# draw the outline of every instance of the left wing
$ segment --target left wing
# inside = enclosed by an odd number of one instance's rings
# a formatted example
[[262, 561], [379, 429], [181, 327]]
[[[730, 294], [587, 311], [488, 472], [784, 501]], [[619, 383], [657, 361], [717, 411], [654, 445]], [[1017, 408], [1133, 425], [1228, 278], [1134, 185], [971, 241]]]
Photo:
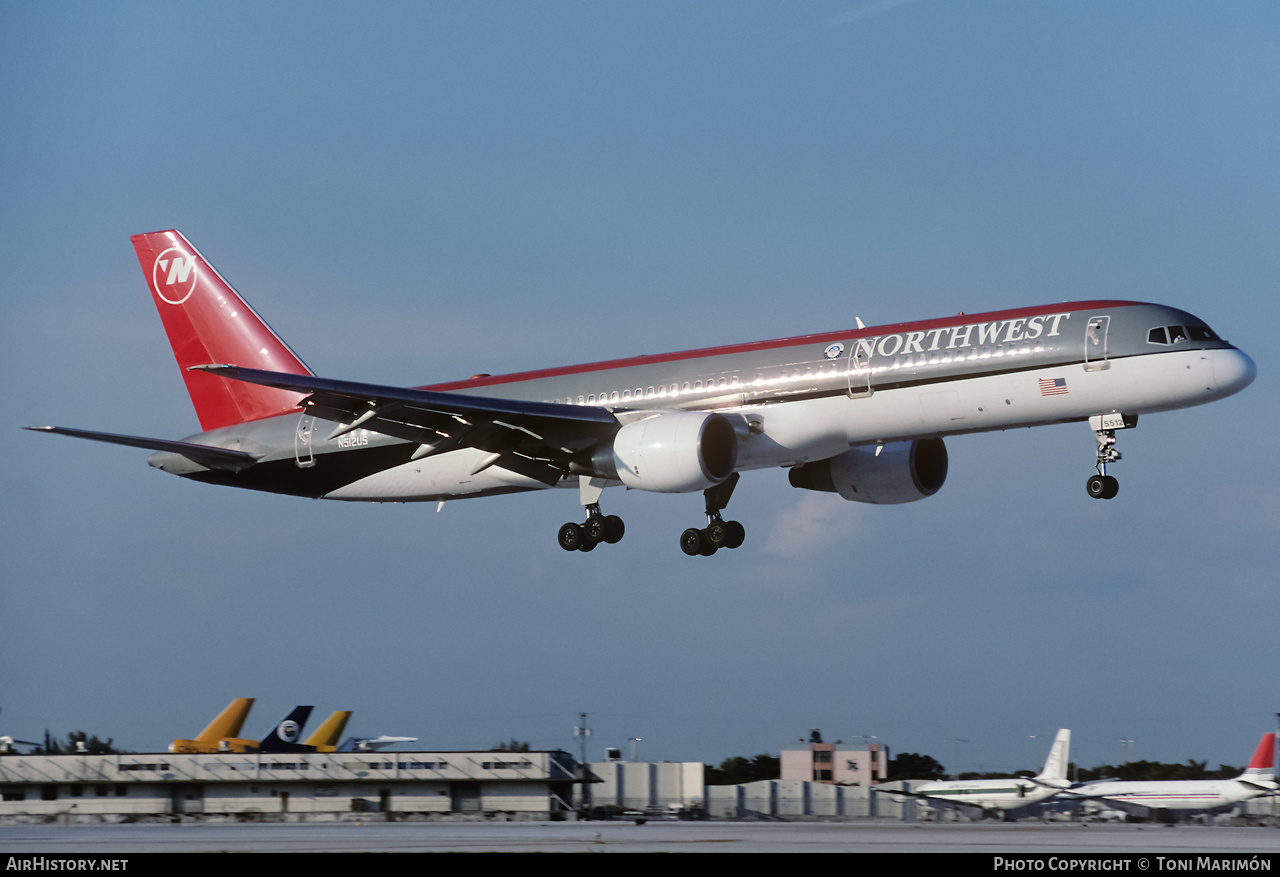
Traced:
[[616, 431], [620, 423], [611, 411], [596, 407], [473, 396], [458, 393], [394, 387], [260, 370], [225, 364], [212, 364], [191, 367], [221, 377], [305, 394], [300, 406], [315, 416], [340, 423], [329, 439], [363, 428], [420, 444], [411, 460], [468, 447], [489, 452], [471, 474], [495, 465], [554, 486], [576, 457]]

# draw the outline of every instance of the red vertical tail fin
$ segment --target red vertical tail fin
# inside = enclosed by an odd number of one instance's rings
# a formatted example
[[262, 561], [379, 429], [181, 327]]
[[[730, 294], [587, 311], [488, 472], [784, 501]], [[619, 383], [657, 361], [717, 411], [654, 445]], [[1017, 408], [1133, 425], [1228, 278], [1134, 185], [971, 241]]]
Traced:
[[173, 230], [134, 235], [131, 239], [199, 419], [204, 431], [295, 411], [301, 397], [296, 393], [230, 380], [190, 369], [192, 365], [228, 364], [293, 374], [312, 375], [306, 366], [179, 232]]
[[1274, 763], [1275, 733], [1269, 732], [1263, 735], [1248, 766], [1248, 770], [1263, 770], [1269, 773], [1272, 771]]

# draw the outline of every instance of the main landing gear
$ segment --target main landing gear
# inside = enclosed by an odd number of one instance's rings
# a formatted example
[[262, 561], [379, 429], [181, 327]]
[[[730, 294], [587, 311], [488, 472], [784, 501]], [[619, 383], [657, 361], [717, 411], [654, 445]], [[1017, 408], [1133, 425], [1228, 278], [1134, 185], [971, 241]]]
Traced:
[[[725, 521], [720, 513], [727, 505], [740, 476], [735, 472], [723, 483], [704, 492], [708, 524], [705, 528], [689, 528], [680, 536], [680, 545], [685, 554], [692, 556], [711, 556], [721, 548], [733, 549], [742, 545], [745, 539], [745, 528], [738, 521]], [[623, 538], [625, 531], [624, 523], [619, 516], [601, 514], [599, 501], [605, 481], [580, 475], [580, 498], [588, 516], [584, 523], [565, 523], [558, 532], [558, 544], [566, 551], [591, 551], [601, 543], [615, 544]]]
[[580, 502], [589, 514], [584, 524], [566, 523], [559, 529], [558, 542], [565, 551], [592, 551], [599, 543], [615, 544], [623, 538], [625, 531], [624, 521], [616, 515], [605, 516], [600, 512], [599, 499], [603, 492], [605, 481], [587, 476], [579, 476]]
[[559, 529], [558, 539], [560, 546], [568, 551], [576, 550], [585, 552], [593, 550], [601, 542], [615, 544], [623, 538], [625, 531], [624, 521], [617, 515], [606, 516], [601, 513], [598, 504], [593, 504], [587, 507], [588, 517], [585, 523], [579, 524], [568, 522]]
[[681, 533], [680, 546], [685, 554], [691, 556], [711, 556], [722, 547], [732, 549], [741, 546], [745, 539], [745, 528], [738, 521], [724, 521], [720, 513], [727, 505], [740, 476], [735, 472], [724, 482], [704, 492], [708, 524], [704, 529], [690, 528]]
[[1098, 472], [1087, 480], [1086, 489], [1089, 496], [1095, 499], [1113, 499], [1118, 493], [1119, 487], [1118, 480], [1106, 472], [1107, 464], [1120, 461], [1122, 455], [1115, 447], [1117, 430], [1136, 426], [1138, 415], [1109, 414], [1090, 417], [1090, 425], [1094, 430], [1097, 443], [1096, 468]]

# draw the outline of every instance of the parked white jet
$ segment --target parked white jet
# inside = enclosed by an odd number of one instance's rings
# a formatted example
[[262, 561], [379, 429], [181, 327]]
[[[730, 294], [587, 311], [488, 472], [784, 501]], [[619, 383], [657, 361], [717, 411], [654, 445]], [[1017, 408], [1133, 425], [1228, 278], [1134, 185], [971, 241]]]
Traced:
[[1104, 781], [1089, 783], [1062, 793], [1064, 797], [1111, 801], [1122, 804], [1138, 805], [1153, 810], [1206, 810], [1237, 803], [1260, 796], [1276, 794], [1278, 787], [1274, 774], [1275, 733], [1263, 735], [1246, 770], [1235, 779], [1172, 781]]
[[908, 792], [889, 792], [951, 803], [961, 803], [980, 807], [986, 810], [1005, 810], [1037, 803], [1053, 796], [1070, 785], [1066, 777], [1069, 755], [1070, 729], [1061, 729], [1057, 734], [1041, 773], [1034, 778], [988, 779], [961, 781], [945, 781], [925, 783]]

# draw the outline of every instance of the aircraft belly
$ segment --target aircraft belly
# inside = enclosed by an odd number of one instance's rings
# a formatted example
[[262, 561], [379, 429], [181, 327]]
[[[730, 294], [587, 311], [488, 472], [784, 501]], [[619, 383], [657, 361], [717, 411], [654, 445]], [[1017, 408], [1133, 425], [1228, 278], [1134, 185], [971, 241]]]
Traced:
[[377, 472], [325, 494], [326, 499], [361, 501], [421, 501], [546, 488], [544, 483], [514, 473], [495, 465], [473, 474], [473, 470], [489, 456], [481, 450], [468, 448], [412, 461]]

